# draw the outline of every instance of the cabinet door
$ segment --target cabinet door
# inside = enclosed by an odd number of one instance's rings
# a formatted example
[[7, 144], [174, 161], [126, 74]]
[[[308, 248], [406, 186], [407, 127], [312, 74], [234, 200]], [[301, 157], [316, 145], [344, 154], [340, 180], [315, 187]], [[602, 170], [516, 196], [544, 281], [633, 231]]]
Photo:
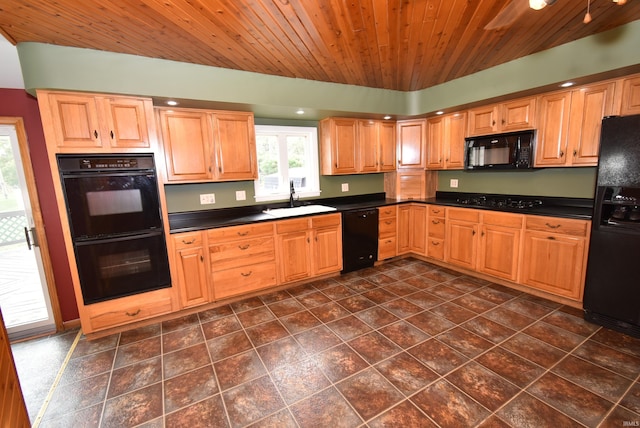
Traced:
[[444, 148], [445, 162], [445, 169], [464, 169], [464, 155], [465, 139], [467, 128], [467, 112], [462, 113], [456, 113], [448, 116], [446, 127], [446, 143]]
[[397, 239], [397, 249], [398, 255], [404, 254], [410, 252], [411, 249], [410, 244], [410, 236], [411, 232], [410, 227], [410, 205], [402, 205], [398, 207], [397, 222], [398, 226]]
[[110, 146], [116, 148], [146, 148], [150, 147], [149, 134], [149, 125], [153, 124], [152, 106], [151, 101], [137, 98], [113, 97], [108, 98], [104, 98], [102, 103], [107, 127], [105, 130]]
[[446, 261], [450, 263], [471, 269], [475, 268], [476, 255], [477, 249], [477, 223], [473, 223], [457, 220], [448, 219], [446, 227], [447, 229], [446, 237], [448, 244], [446, 252]]
[[469, 110], [468, 135], [471, 136], [493, 134], [498, 132], [498, 123], [499, 105], [488, 105]]
[[426, 119], [420, 119], [418, 120], [397, 121], [397, 127], [398, 163], [398, 168], [419, 168], [424, 169], [426, 165]]
[[622, 95], [622, 102], [620, 114], [623, 115], [631, 115], [640, 114], [640, 77], [639, 77], [625, 79], [623, 82]]
[[427, 207], [424, 205], [412, 205], [410, 211], [410, 241], [411, 251], [421, 255], [425, 255], [427, 251], [427, 223], [426, 225], [427, 217]]
[[173, 236], [176, 259], [178, 282], [178, 286], [182, 307], [184, 308], [209, 302], [209, 295], [207, 277], [207, 265], [205, 261], [205, 252], [201, 233], [197, 232], [195, 233], [185, 233]]
[[566, 164], [566, 155], [568, 139], [571, 91], [553, 93], [539, 97], [540, 114], [538, 122], [539, 126], [537, 137], [537, 142], [536, 153], [534, 161], [535, 166], [560, 166]]
[[394, 122], [379, 122], [379, 171], [392, 171], [396, 169], [396, 126]]
[[211, 148], [210, 117], [206, 112], [171, 110], [160, 110], [160, 116], [161, 130], [163, 139], [165, 156], [167, 168], [167, 176], [169, 181], [207, 180], [211, 178]]
[[257, 178], [257, 168], [255, 130], [252, 114], [238, 113], [224, 113], [216, 112], [213, 116], [214, 142], [216, 157], [215, 177], [220, 180], [253, 180]]
[[319, 275], [342, 270], [342, 237], [340, 228], [333, 227], [318, 229], [313, 232], [313, 258], [314, 264], [313, 275]]
[[427, 154], [426, 169], [444, 169], [444, 164], [443, 153], [445, 142], [445, 126], [446, 118], [442, 116], [427, 119], [427, 148], [426, 150]]
[[52, 126], [54, 131], [57, 147], [62, 148], [82, 148], [89, 149], [102, 147], [102, 138], [97, 105], [95, 97], [91, 95], [51, 93], [47, 94], [49, 101], [49, 109], [52, 116]]
[[480, 245], [477, 269], [481, 272], [498, 277], [513, 281], [517, 279], [521, 230], [512, 228], [495, 225], [482, 225], [481, 230]]
[[606, 84], [586, 86], [572, 92], [569, 135], [569, 148], [571, 152], [568, 159], [572, 165], [589, 165], [596, 166], [598, 161], [601, 124], [603, 117], [613, 114], [615, 82]]
[[357, 172], [376, 172], [379, 167], [378, 161], [379, 157], [378, 151], [379, 149], [379, 129], [377, 121], [367, 120], [360, 120], [358, 123], [358, 129], [357, 133], [358, 139], [358, 163]]
[[554, 294], [574, 299], [580, 299], [582, 294], [585, 251], [585, 238], [567, 236], [556, 234], [549, 234], [533, 231], [526, 231], [524, 237], [524, 250], [521, 265], [523, 270], [521, 279], [522, 283]]
[[280, 257], [279, 264], [280, 282], [284, 283], [309, 277], [311, 273], [310, 244], [310, 237], [306, 230], [299, 232], [295, 232], [278, 235], [278, 248]]
[[528, 129], [533, 129], [535, 126], [536, 98], [526, 98], [515, 100], [501, 104], [500, 123], [500, 132], [507, 132]]

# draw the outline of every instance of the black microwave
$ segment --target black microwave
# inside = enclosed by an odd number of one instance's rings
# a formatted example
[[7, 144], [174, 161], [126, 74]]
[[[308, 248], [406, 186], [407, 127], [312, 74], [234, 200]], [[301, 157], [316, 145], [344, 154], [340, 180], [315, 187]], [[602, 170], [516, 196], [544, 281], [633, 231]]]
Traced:
[[465, 159], [464, 166], [466, 170], [498, 170], [513, 169], [524, 170], [533, 168], [533, 158], [535, 150], [535, 140], [536, 134], [534, 130], [525, 131], [465, 138]]

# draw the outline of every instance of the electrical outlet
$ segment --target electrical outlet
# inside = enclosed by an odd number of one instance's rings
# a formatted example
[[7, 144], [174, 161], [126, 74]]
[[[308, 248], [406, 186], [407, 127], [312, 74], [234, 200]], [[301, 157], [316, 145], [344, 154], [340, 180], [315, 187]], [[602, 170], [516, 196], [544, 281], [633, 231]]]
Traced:
[[458, 179], [450, 179], [450, 187], [453, 188], [458, 188]]
[[200, 204], [203, 205], [211, 204], [215, 204], [215, 194], [213, 193], [209, 193], [211, 194], [200, 194]]
[[349, 183], [343, 183], [342, 182], [341, 187], [342, 192], [348, 192], [349, 190]]
[[246, 200], [246, 191], [242, 190], [240, 191], [236, 191], [236, 200], [238, 201], [242, 201]]

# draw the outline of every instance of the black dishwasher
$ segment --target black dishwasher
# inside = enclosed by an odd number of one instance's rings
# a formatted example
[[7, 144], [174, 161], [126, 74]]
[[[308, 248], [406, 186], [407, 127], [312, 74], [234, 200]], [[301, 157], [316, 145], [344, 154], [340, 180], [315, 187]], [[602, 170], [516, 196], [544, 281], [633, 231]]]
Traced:
[[343, 255], [343, 273], [349, 272], [364, 268], [373, 266], [377, 259], [378, 245], [378, 210], [375, 208], [344, 211], [342, 213]]

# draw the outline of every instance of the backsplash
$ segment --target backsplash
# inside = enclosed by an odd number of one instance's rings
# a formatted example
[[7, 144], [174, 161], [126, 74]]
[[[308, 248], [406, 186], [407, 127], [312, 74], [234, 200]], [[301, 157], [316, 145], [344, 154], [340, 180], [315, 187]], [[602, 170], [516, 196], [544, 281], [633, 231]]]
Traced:
[[[574, 167], [572, 168], [544, 168], [527, 171], [464, 171], [460, 170], [452, 171], [442, 171], [438, 173], [438, 191], [479, 193], [508, 194], [580, 198], [593, 198], [597, 167]], [[458, 179], [458, 187], [454, 188], [449, 185], [452, 179]]]
[[[165, 185], [165, 191], [167, 202], [167, 209], [169, 213], [217, 209], [262, 204], [255, 202], [254, 181], [238, 181], [234, 182], [200, 183], [190, 184], [173, 184]], [[321, 199], [368, 194], [384, 192], [384, 173], [369, 174], [334, 176], [320, 176], [321, 195], [315, 199]], [[215, 194], [215, 204], [200, 205], [200, 194], [211, 194]], [[247, 199], [243, 201], [236, 201], [236, 191], [244, 191]], [[349, 183], [349, 191], [342, 192], [342, 183]]]

